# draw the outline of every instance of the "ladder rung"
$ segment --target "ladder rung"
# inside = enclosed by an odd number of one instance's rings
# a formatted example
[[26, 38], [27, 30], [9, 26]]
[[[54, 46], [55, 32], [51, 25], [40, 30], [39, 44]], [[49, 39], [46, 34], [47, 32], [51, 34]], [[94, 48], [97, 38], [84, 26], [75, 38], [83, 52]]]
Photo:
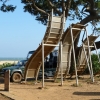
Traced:
[[[57, 33], [59, 32], [50, 32], [50, 34], [56, 34], [61, 35]], [[47, 31], [46, 33], [48, 33]]]
[[[59, 71], [58, 75], [62, 74], [60, 73]], [[66, 73], [61, 73], [64, 74]]]
[[68, 46], [72, 44], [67, 44], [63, 46]]
[[82, 68], [78, 68], [81, 69], [85, 69], [83, 66]]
[[[57, 38], [52, 38], [52, 40], [50, 40], [50, 38], [48, 38], [48, 42], [55, 42], [57, 40]], [[53, 41], [52, 40], [53, 40]]]
[[[59, 34], [56, 32], [50, 32], [50, 34]], [[46, 31], [46, 33], [47, 33], [47, 32]]]
[[85, 29], [77, 28], [72, 28], [72, 30], [83, 30]]
[[68, 54], [70, 52], [63, 52], [63, 54]]
[[83, 65], [87, 65], [85, 64], [80, 64], [80, 66]]
[[[85, 45], [84, 47], [89, 47]], [[93, 46], [88, 46], [91, 47], [95, 47]]]
[[54, 23], [58, 22], [56, 23], [62, 23], [64, 22], [53, 20], [48, 20], [48, 22], [56, 22]]
[[48, 42], [49, 42], [53, 43], [57, 41], [54, 39], [54, 41], [48, 39], [47, 43]]
[[49, 37], [47, 38], [57, 39], [57, 37]]
[[57, 29], [61, 30], [61, 28], [55, 27], [51, 27], [51, 29]]
[[83, 72], [81, 70], [77, 70], [77, 72]]
[[57, 23], [64, 23], [62, 22], [56, 21], [52, 21], [52, 22]]
[[62, 63], [68, 63], [68, 61], [62, 61]]

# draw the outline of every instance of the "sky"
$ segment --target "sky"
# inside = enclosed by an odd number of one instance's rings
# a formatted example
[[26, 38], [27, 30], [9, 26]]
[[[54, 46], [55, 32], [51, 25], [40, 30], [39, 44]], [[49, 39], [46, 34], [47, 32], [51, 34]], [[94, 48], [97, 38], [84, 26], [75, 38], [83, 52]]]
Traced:
[[42, 25], [42, 24], [35, 20], [35, 17], [28, 13], [24, 12], [23, 8], [23, 4], [19, 3], [22, 1], [20, 0], [11, 0], [7, 3], [17, 6], [16, 10], [13, 13], [11, 12], [4, 13], [0, 11], [0, 38], [1, 36], [0, 41], [0, 57], [26, 57], [28, 52], [28, 51], [36, 49], [41, 42], [45, 32], [46, 26]]
[[[23, 7], [24, 6], [21, 2], [21, 0], [9, 0], [8, 3], [9, 4], [11, 4], [17, 6], [16, 10], [13, 13], [11, 12], [4, 13], [0, 11], [0, 57], [23, 57], [23, 58], [27, 56], [28, 51], [34, 50], [37, 49], [42, 40], [46, 30], [46, 26], [43, 25], [39, 22], [35, 20], [35, 16], [33, 16], [27, 12], [24, 12]], [[65, 27], [69, 26], [71, 22], [67, 22], [67, 25]]]

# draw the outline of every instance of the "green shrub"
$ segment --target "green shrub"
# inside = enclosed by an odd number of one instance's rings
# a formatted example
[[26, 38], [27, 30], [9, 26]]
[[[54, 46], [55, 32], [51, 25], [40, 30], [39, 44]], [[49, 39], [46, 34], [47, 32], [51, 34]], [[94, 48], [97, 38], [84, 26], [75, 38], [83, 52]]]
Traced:
[[2, 63], [4, 64], [0, 65], [0, 72], [2, 68], [9, 67], [14, 65], [14, 62], [13, 64], [11, 63]]
[[98, 57], [98, 55], [94, 54], [92, 54], [91, 57], [93, 70], [94, 74], [100, 72], [100, 63]]
[[[98, 73], [99, 70], [100, 72], [100, 65], [99, 61], [98, 56], [97, 54], [92, 54], [91, 56], [92, 64], [93, 72], [94, 74]], [[89, 74], [89, 70], [88, 67], [86, 68], [84, 73], [87, 74]]]
[[[100, 72], [100, 63], [98, 57], [98, 55], [96, 54], [92, 54], [91, 57], [92, 62], [93, 72], [95, 74], [99, 72]], [[75, 68], [74, 69], [74, 65], [71, 65], [70, 72], [70, 74], [74, 72]], [[83, 73], [84, 74], [89, 74], [89, 71], [88, 66]], [[99, 55], [100, 57], [100, 54]]]

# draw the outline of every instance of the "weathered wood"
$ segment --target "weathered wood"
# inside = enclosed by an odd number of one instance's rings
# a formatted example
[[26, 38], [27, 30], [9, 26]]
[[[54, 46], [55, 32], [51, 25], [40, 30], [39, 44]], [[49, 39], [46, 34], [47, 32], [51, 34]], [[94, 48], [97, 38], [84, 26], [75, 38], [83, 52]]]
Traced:
[[10, 70], [9, 70], [5, 72], [4, 81], [4, 89], [5, 91], [9, 91], [10, 89]]
[[[62, 36], [64, 29], [65, 19], [64, 15], [59, 17], [51, 15], [50, 17], [49, 15], [47, 27], [43, 40], [44, 42], [43, 41], [44, 45], [43, 43], [44, 47], [44, 60], [48, 55], [48, 53], [49, 55], [51, 51], [52, 53], [52, 51], [58, 44]], [[41, 43], [34, 53], [29, 59], [25, 66], [25, 74], [24, 76], [25, 80], [30, 77], [35, 78], [37, 79], [39, 70], [42, 65], [42, 45]], [[32, 72], [32, 69], [35, 69], [37, 70], [33, 70], [33, 74]], [[29, 72], [30, 70], [28, 69], [31, 69], [31, 73]]]
[[[73, 44], [75, 40], [80, 32], [81, 31], [86, 27], [85, 25], [77, 24], [72, 24], [71, 26], [73, 27], [69, 27], [64, 33], [62, 37], [62, 46], [63, 44], [62, 48], [62, 66], [61, 67], [63, 67], [63, 75], [65, 79], [66, 77], [69, 73], [70, 65], [71, 61], [71, 57], [72, 49], [73, 47], [73, 55], [74, 53], [74, 45]], [[54, 77], [54, 82], [56, 79], [57, 78], [59, 77], [59, 73], [61, 73], [60, 65], [60, 64], [58, 64]], [[77, 71], [76, 72], [76, 79], [77, 77], [76, 81], [77, 86], [78, 84]], [[75, 54], [74, 56], [74, 60], [75, 62]], [[61, 57], [60, 58], [61, 54], [58, 59], [60, 59]], [[74, 66], [76, 63], [74, 62]], [[59, 54], [61, 51], [60, 49]], [[60, 63], [60, 61], [58, 61], [59, 63]], [[76, 67], [75, 69], [77, 70]]]

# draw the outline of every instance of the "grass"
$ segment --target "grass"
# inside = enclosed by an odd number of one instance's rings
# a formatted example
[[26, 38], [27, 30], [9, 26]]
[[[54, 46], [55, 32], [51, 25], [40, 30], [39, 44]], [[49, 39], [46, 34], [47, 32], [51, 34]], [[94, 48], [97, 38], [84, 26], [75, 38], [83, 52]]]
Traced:
[[73, 84], [70, 86], [77, 87], [83, 87], [81, 86], [83, 85], [79, 83], [78, 86], [77, 86], [76, 82], [75, 84]]

